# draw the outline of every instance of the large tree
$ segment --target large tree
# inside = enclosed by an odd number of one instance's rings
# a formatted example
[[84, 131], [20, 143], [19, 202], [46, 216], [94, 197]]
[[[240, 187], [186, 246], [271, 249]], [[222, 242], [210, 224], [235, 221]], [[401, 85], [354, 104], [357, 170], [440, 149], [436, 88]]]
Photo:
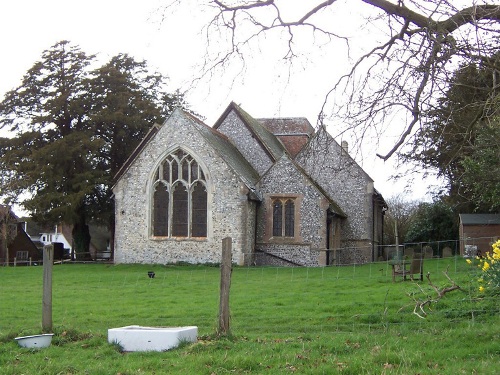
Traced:
[[113, 177], [143, 137], [154, 122], [162, 122], [177, 107], [187, 107], [181, 94], [168, 92], [166, 78], [158, 73], [149, 71], [146, 61], [137, 61], [132, 57], [126, 54], [119, 54], [110, 59], [105, 65], [92, 72], [89, 82], [88, 92], [91, 96], [91, 107], [88, 112], [95, 134], [104, 141], [103, 156], [106, 168], [110, 171], [109, 175]]
[[498, 117], [485, 126], [475, 139], [475, 151], [469, 155], [465, 156], [461, 162], [464, 169], [464, 173], [462, 178], [464, 193], [474, 205], [474, 209], [479, 209], [484, 211], [499, 212], [500, 207], [500, 119]]
[[84, 253], [88, 251], [90, 240], [87, 222], [87, 199], [92, 196], [102, 177], [102, 172], [96, 166], [95, 156], [101, 145], [100, 140], [92, 136], [86, 111], [88, 107], [88, 98], [84, 83], [87, 76], [87, 68], [93, 60], [93, 56], [89, 56], [65, 40], [43, 52], [42, 59], [34, 64], [25, 75], [20, 86], [8, 92], [0, 105], [0, 127], [11, 132], [13, 138], [4, 141], [4, 148], [1, 153], [3, 182], [0, 193], [7, 196], [10, 202], [21, 202], [25, 209], [31, 212], [35, 220], [48, 224], [64, 222], [72, 225], [76, 251]]
[[409, 200], [401, 194], [390, 197], [387, 199], [388, 211], [385, 215], [384, 222], [384, 243], [387, 244], [404, 243], [406, 240], [406, 236], [419, 206], [419, 202]]
[[88, 113], [94, 133], [102, 142], [100, 156], [101, 169], [105, 172], [106, 180], [101, 194], [97, 197], [96, 218], [110, 227], [113, 239], [114, 229], [114, 203], [111, 190], [113, 183], [113, 178], [146, 133], [154, 123], [161, 123], [172, 112], [175, 107], [187, 107], [182, 95], [178, 93], [171, 94], [167, 92], [166, 78], [160, 74], [150, 72], [145, 61], [138, 61], [126, 54], [120, 54], [113, 57], [104, 65], [93, 72], [88, 82], [89, 86], [88, 91], [91, 96], [91, 107]]
[[453, 242], [458, 239], [458, 216], [450, 206], [445, 202], [441, 200], [437, 200], [431, 203], [426, 202], [420, 203], [416, 211], [406, 234], [406, 242], [431, 242], [446, 241]]
[[[490, 181], [494, 171], [490, 169], [488, 174], [484, 168], [488, 164], [485, 160], [494, 161], [494, 156], [499, 153], [500, 145], [494, 140], [499, 131], [499, 93], [497, 88], [500, 78], [499, 55], [484, 59], [480, 65], [472, 64], [462, 66], [454, 73], [448, 90], [436, 101], [440, 104], [429, 113], [425, 125], [416, 133], [416, 140], [411, 150], [404, 155], [405, 160], [415, 161], [423, 167], [435, 169], [447, 182], [447, 194], [451, 202], [465, 212], [475, 209], [488, 210], [498, 205], [486, 194], [478, 193], [478, 188]], [[495, 165], [490, 163], [490, 168], [495, 168]]]
[[[409, 141], [417, 128], [422, 125], [421, 120], [436, 104], [435, 99], [448, 87], [449, 73], [460, 63], [479, 63], [499, 49], [500, 4], [495, 1], [455, 0], [330, 0], [302, 1], [280, 0], [204, 0], [196, 4], [211, 16], [206, 26], [207, 49], [204, 71], [212, 77], [214, 73], [227, 74], [228, 66], [236, 59], [244, 68], [244, 62], [269, 40], [275, 43], [277, 37], [286, 48], [282, 59], [292, 63], [307, 58], [312, 48], [309, 44], [323, 51], [329, 47], [342, 53], [338, 41], [354, 56], [352, 67], [333, 84], [325, 99], [322, 112], [318, 117], [320, 121], [331, 116], [340, 120], [336, 124], [345, 124], [344, 130], [354, 130], [360, 139], [368, 135], [380, 135], [389, 121], [398, 124], [394, 143], [378, 155], [386, 161]], [[350, 44], [349, 23], [359, 21], [350, 14], [354, 8], [367, 16], [357, 26], [365, 35], [363, 49], [356, 49]], [[170, 0], [166, 9], [170, 13], [173, 6], [194, 6], [188, 1]], [[333, 60], [321, 79], [329, 79], [337, 61]]]
[[87, 254], [90, 242], [88, 223], [95, 221], [107, 224], [113, 230], [113, 203], [110, 189], [113, 183], [113, 176], [152, 125], [163, 120], [177, 105], [185, 105], [180, 95], [167, 93], [164, 76], [154, 73], [149, 73], [145, 62], [138, 62], [124, 54], [117, 55], [99, 69], [91, 70], [89, 64], [95, 60], [93, 56], [88, 56], [77, 47], [64, 40], [43, 53], [42, 60], [34, 65], [26, 74], [20, 86], [9, 92], [0, 104], [0, 126], [12, 133], [12, 138], [1, 139], [0, 163], [2, 184], [0, 192], [10, 203], [19, 203], [32, 214], [35, 220], [47, 224], [67, 223], [73, 226], [73, 237], [77, 253]]

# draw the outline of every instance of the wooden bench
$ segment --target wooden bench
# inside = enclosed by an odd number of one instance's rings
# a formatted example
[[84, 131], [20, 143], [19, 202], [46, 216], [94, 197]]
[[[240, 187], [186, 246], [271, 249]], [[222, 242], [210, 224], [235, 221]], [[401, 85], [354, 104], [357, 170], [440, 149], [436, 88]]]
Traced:
[[29, 252], [27, 251], [17, 251], [14, 260], [14, 266], [16, 266], [18, 264], [27, 264], [31, 265], [31, 259], [29, 256]]
[[410, 263], [406, 260], [403, 259], [399, 260], [395, 259], [388, 262], [391, 264], [392, 268], [392, 279], [394, 283], [396, 281], [396, 277], [401, 276], [405, 280], [406, 280], [406, 276], [409, 274], [407, 269], [406, 266]]
[[[413, 282], [414, 278], [414, 275], [419, 275], [419, 279], [423, 282], [423, 259], [421, 255], [417, 253], [411, 261], [405, 260], [394, 260], [390, 261], [392, 268], [392, 276], [393, 282], [396, 281], [396, 277], [401, 276], [405, 281], [408, 275]], [[409, 270], [407, 267], [409, 264]]]

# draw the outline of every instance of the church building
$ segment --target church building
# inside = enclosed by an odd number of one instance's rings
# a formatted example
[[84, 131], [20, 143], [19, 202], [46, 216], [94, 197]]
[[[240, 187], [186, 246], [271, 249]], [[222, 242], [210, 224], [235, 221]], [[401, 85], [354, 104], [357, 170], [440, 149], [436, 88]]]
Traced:
[[347, 145], [339, 145], [322, 125], [316, 131], [305, 118], [256, 119], [232, 102], [212, 128], [188, 113], [177, 108], [162, 126], [155, 124], [119, 171], [113, 188], [116, 214], [114, 263], [170, 264], [179, 262], [196, 263], [219, 263], [221, 259], [222, 239], [232, 237], [233, 263], [240, 265], [317, 266], [339, 264], [366, 263], [377, 259], [383, 235], [383, 219], [386, 203], [374, 187], [374, 181], [348, 154]]

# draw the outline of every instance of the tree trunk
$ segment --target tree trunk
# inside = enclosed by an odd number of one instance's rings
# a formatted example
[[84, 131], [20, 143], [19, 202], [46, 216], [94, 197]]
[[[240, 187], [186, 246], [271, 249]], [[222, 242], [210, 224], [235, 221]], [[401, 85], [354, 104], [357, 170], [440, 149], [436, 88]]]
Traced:
[[85, 216], [83, 213], [79, 213], [77, 222], [74, 223], [72, 231], [74, 248], [74, 252], [77, 260], [90, 260], [91, 258], [89, 250], [90, 250], [90, 244], [91, 238], [89, 230], [89, 227], [86, 223]]
[[114, 260], [114, 248], [115, 228], [115, 215], [113, 214], [109, 224], [110, 238], [109, 246], [110, 250], [110, 260]]

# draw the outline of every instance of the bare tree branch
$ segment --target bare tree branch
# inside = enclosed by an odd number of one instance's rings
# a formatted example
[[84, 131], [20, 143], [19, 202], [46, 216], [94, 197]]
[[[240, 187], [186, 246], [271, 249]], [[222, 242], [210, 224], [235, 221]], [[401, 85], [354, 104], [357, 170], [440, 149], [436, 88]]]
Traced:
[[412, 23], [421, 28], [427, 28], [432, 31], [447, 34], [469, 23], [485, 20], [500, 21], [500, 6], [487, 4], [481, 5], [476, 5], [462, 9], [443, 21], [435, 21], [429, 17], [407, 8], [401, 0], [396, 4], [390, 2], [386, 0], [361, 0], [364, 2], [382, 10], [386, 13], [395, 16]]
[[[359, 143], [369, 134], [382, 135], [384, 124], [391, 122], [400, 123], [399, 136], [388, 152], [376, 154], [385, 161], [398, 153], [416, 133], [416, 129], [426, 125], [423, 121], [429, 111], [436, 106], [436, 98], [446, 90], [451, 72], [461, 64], [486, 62], [488, 57], [500, 49], [500, 4], [495, 0], [488, 1], [466, 0], [459, 1], [445, 0], [362, 0], [358, 1], [320, 0], [305, 3], [276, 0], [206, 0], [205, 4], [213, 6], [214, 15], [206, 29], [207, 44], [209, 48], [203, 68], [203, 74], [213, 75], [219, 69], [222, 75], [235, 57], [243, 70], [245, 62], [252, 54], [255, 43], [264, 43], [266, 34], [277, 36], [287, 48], [282, 60], [291, 63], [302, 57], [298, 51], [302, 41], [293, 30], [304, 29], [331, 42], [341, 41], [347, 46], [349, 55], [354, 52], [358, 54], [350, 70], [331, 85], [331, 90], [326, 93], [318, 123], [329, 119], [345, 126], [339, 133], [348, 131], [358, 137]], [[354, 50], [350, 44], [350, 38], [340, 24], [327, 21], [349, 6], [353, 8], [362, 3], [361, 11], [372, 11], [366, 20], [366, 25], [358, 25], [367, 29], [367, 42], [375, 43], [363, 52]], [[383, 31], [385, 36], [383, 41], [370, 39], [370, 30]], [[302, 10], [299, 14], [289, 11], [299, 3]], [[339, 48], [333, 43], [331, 48]]]
[[439, 45], [435, 44], [432, 53], [427, 60], [423, 68], [423, 76], [417, 90], [413, 100], [413, 105], [411, 109], [412, 119], [408, 125], [407, 125], [406, 129], [397, 142], [393, 147], [387, 154], [383, 156], [379, 154], [376, 155], [386, 161], [402, 146], [406, 139], [412, 132], [414, 125], [419, 121], [420, 117], [420, 105], [421, 97], [426, 87], [432, 72], [431, 67], [434, 63], [437, 57], [437, 55], [440, 49]]
[[[444, 288], [440, 289], [432, 283], [429, 272], [426, 276], [429, 286], [435, 291], [437, 296], [434, 298], [428, 295], [426, 291], [417, 283], [417, 285], [421, 293], [426, 297], [423, 299], [419, 299], [413, 294], [409, 294], [409, 297], [413, 300], [415, 304], [412, 312], [420, 318], [424, 320], [427, 315], [425, 308], [433, 303], [436, 303], [448, 293], [457, 290], [462, 290], [460, 286], [453, 280], [449, 277], [448, 272], [448, 267], [443, 273], [448, 280], [452, 285]], [[403, 310], [404, 308], [403, 306], [399, 311]]]
[[247, 4], [237, 5], [232, 7], [227, 5], [220, 1], [216, 0], [213, 1], [213, 2], [225, 11], [232, 11], [232, 12], [246, 9], [250, 9], [269, 6], [274, 4], [274, 0], [261, 1], [251, 2]]

